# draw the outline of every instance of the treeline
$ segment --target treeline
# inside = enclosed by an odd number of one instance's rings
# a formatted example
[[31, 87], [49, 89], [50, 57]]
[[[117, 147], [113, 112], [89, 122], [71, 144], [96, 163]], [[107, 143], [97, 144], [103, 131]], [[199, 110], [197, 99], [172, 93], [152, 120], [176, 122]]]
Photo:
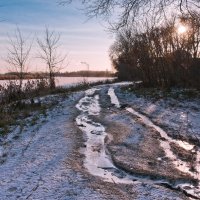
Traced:
[[141, 80], [146, 87], [171, 87], [175, 86], [182, 87], [194, 87], [200, 89], [200, 50], [199, 46], [200, 42], [200, 18], [199, 13], [193, 12], [188, 15], [187, 14], [177, 17], [173, 17], [169, 20], [165, 21], [163, 24], [158, 26], [152, 25], [147, 21], [140, 26], [135, 27], [129, 26], [119, 31], [116, 40], [110, 50], [110, 56], [114, 67], [117, 71], [118, 78], [122, 80]]
[[[42, 73], [37, 72], [35, 73], [23, 73], [22, 76], [23, 78], [21, 79], [38, 79], [47, 78], [48, 76], [48, 74], [46, 73], [40, 72]], [[0, 74], [0, 80], [19, 80], [19, 76], [18, 72], [8, 72], [10, 73]]]
[[63, 77], [61, 76], [68, 77], [113, 77], [115, 74], [109, 71], [78, 71], [74, 72], [69, 72], [61, 73], [57, 73], [56, 76], [58, 76]]
[[[109, 71], [78, 71], [74, 72], [62, 72], [64, 73], [59, 72], [55, 72], [54, 76], [57, 77], [114, 77], [115, 74]], [[49, 76], [49, 74], [48, 73], [40, 72], [35, 72], [33, 73], [23, 73], [23, 79], [39, 79], [48, 78]], [[8, 72], [10, 73], [0, 74], [0, 80], [15, 80], [19, 79], [19, 75], [18, 72]]]

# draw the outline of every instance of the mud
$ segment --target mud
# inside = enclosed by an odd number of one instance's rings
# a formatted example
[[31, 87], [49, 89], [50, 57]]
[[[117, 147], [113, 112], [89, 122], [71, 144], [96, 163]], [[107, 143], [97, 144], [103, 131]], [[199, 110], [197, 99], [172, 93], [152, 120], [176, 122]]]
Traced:
[[[64, 98], [53, 110], [48, 112], [48, 116], [45, 122], [26, 129], [20, 135], [12, 133], [6, 138], [2, 138], [2, 144], [0, 156], [6, 155], [6, 159], [0, 166], [0, 199], [4, 200], [29, 199], [41, 200], [45, 199], [52, 200], [112, 200], [153, 200], [157, 199], [180, 200], [186, 200], [191, 199], [183, 192], [188, 190], [188, 183], [182, 191], [176, 187], [180, 183], [184, 183], [193, 182], [193, 177], [176, 169], [161, 147], [159, 141], [163, 139], [158, 132], [143, 123], [138, 117], [134, 116], [123, 108], [119, 107], [115, 107], [115, 102], [112, 102], [108, 94], [109, 88], [112, 87], [111, 96], [120, 85], [100, 86], [88, 91], [75, 93]], [[87, 164], [89, 160], [94, 162], [96, 158], [103, 162], [92, 163], [104, 174], [90, 170]], [[174, 151], [181, 151], [183, 159], [188, 156], [186, 149], [178, 149], [174, 145]], [[109, 166], [105, 166], [104, 159], [109, 162]]]
[[[108, 102], [104, 104], [107, 92], [112, 95], [115, 91], [103, 88], [98, 92], [101, 109], [98, 115], [93, 116], [90, 120], [94, 122], [102, 125], [103, 123], [106, 128], [102, 130], [106, 136], [104, 138], [104, 142], [100, 146], [96, 146], [92, 151], [98, 151], [99, 155], [97, 153], [94, 157], [101, 157], [102, 153], [102, 149], [108, 149], [109, 151], [104, 151], [104, 159], [109, 160], [111, 166], [105, 167], [100, 166], [92, 169], [87, 165], [88, 161], [86, 158], [85, 163], [85, 167], [90, 173], [106, 181], [112, 182], [117, 185], [121, 184], [121, 183], [134, 186], [139, 183], [162, 185], [169, 188], [178, 190], [178, 184], [183, 183], [189, 184], [195, 181], [193, 177], [176, 169], [171, 162], [165, 155], [165, 153], [160, 146], [158, 138], [159, 134], [151, 129], [147, 129], [146, 125], [138, 123], [138, 119], [133, 119], [128, 112], [120, 108], [119, 103], [116, 99], [108, 104]], [[87, 136], [89, 138], [92, 131], [88, 130], [86, 125], [82, 120], [80, 128]], [[85, 145], [90, 144], [90, 139], [86, 139]], [[104, 173], [97, 172], [99, 168], [104, 170]], [[117, 111], [114, 106], [117, 101], [118, 107]], [[115, 173], [106, 173], [110, 170]], [[88, 156], [88, 151], [83, 152]], [[101, 159], [104, 164], [106, 162]], [[90, 113], [89, 109], [87, 113]], [[99, 132], [97, 130], [93, 132]], [[137, 133], [135, 137], [134, 133]]]

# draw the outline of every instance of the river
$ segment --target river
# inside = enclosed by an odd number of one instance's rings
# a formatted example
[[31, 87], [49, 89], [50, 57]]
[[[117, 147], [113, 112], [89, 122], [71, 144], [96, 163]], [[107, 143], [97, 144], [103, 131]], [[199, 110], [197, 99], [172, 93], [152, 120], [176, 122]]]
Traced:
[[[56, 77], [56, 86], [67, 87], [73, 86], [84, 82], [88, 82], [92, 83], [100, 81], [112, 80], [115, 78], [111, 77]], [[8, 83], [10, 81], [6, 80], [0, 80], [0, 85], [4, 85]], [[29, 80], [24, 80], [23, 82], [24, 84]], [[32, 80], [34, 80], [33, 78]]]

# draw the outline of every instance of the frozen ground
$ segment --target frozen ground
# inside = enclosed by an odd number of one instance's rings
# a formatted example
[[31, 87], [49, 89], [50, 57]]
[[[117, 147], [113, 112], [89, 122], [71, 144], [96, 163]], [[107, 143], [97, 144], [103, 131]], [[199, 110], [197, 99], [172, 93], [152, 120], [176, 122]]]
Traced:
[[[56, 199], [63, 200], [89, 200], [100, 199], [127, 200], [131, 199], [144, 200], [164, 199], [177, 200], [198, 198], [196, 183], [197, 176], [186, 167], [182, 169], [182, 164], [188, 165], [187, 160], [191, 158], [192, 150], [195, 158], [198, 151], [198, 142], [195, 140], [199, 133], [200, 114], [198, 101], [185, 103], [181, 101], [182, 107], [175, 103], [172, 108], [170, 102], [153, 102], [137, 97], [131, 93], [125, 93], [119, 84], [98, 86], [85, 92], [75, 93], [61, 100], [48, 114], [45, 120], [41, 118], [35, 126], [27, 126], [26, 130], [21, 132], [17, 129], [6, 138], [1, 138], [0, 145], [0, 200], [30, 199], [41, 200], [45, 199], [52, 200]], [[180, 126], [184, 129], [185, 116], [187, 112], [187, 121], [190, 120], [190, 130], [196, 143], [191, 141], [189, 137], [190, 133], [183, 133], [183, 137], [187, 139], [183, 144], [180, 139], [172, 136], [177, 134]], [[177, 156], [173, 151], [178, 151], [181, 155]], [[199, 167], [195, 161], [193, 168]]]

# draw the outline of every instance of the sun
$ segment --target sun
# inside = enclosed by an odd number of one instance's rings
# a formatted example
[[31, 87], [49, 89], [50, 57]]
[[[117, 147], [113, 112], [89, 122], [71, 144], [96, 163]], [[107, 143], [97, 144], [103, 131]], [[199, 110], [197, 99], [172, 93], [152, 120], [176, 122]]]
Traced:
[[177, 29], [178, 34], [183, 34], [187, 31], [187, 27], [183, 25], [179, 25]]

